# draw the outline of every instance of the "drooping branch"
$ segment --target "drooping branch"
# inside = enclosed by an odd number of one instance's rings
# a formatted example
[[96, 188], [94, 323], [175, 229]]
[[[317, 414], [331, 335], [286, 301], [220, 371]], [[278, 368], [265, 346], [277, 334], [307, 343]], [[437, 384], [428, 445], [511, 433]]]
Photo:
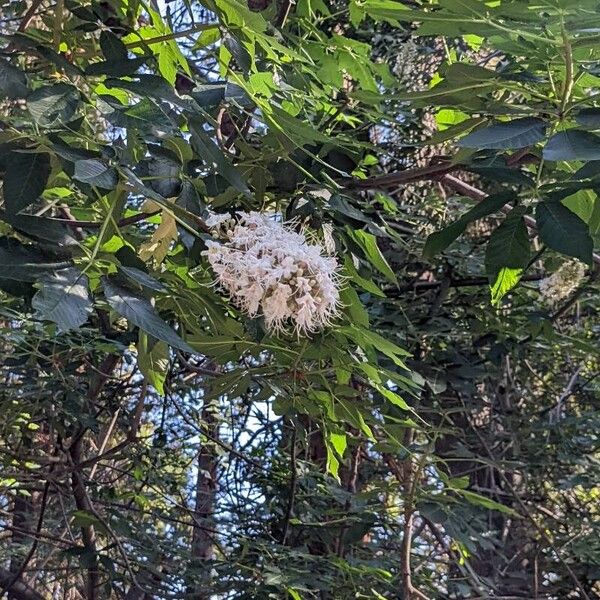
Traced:
[[453, 164], [447, 160], [440, 160], [440, 162], [426, 166], [378, 176], [371, 177], [366, 179], [354, 179], [342, 182], [342, 185], [347, 189], [357, 189], [361, 190], [374, 189], [388, 189], [419, 181], [432, 180], [437, 180], [444, 175], [463, 168], [461, 165]]
[[[421, 168], [409, 169], [401, 172], [369, 178], [362, 180], [356, 179], [344, 184], [344, 188], [361, 190], [374, 189], [388, 189], [419, 181], [437, 181], [462, 195], [479, 202], [483, 201], [488, 196], [486, 192], [449, 173], [464, 168], [459, 165], [452, 164], [447, 161], [441, 161], [440, 163]], [[529, 215], [525, 215], [524, 219], [528, 228], [534, 232], [538, 231], [536, 220]], [[511, 161], [509, 166], [515, 166], [528, 159], [529, 153], [521, 152], [518, 160]], [[600, 254], [593, 252], [593, 262], [600, 266]], [[512, 206], [508, 204], [500, 209], [505, 213], [512, 211]]]

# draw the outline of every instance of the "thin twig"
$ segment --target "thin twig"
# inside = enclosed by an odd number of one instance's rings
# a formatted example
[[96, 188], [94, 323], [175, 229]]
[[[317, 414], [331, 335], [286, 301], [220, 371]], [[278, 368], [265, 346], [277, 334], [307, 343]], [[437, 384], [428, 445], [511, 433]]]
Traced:
[[[545, 541], [552, 550], [571, 578], [576, 587], [581, 594], [584, 600], [591, 600], [579, 579], [569, 564], [562, 556], [557, 547], [551, 539], [545, 528], [539, 525], [527, 506], [521, 498], [502, 469], [496, 469], [497, 472], [527, 518], [532, 524], [538, 533]], [[495, 463], [495, 458], [489, 446], [477, 428], [469, 421], [469, 425], [477, 437], [492, 463]], [[456, 394], [462, 405], [466, 412], [467, 408], [463, 400], [461, 394]]]
[[[35, 533], [37, 535], [33, 538], [33, 542], [29, 551], [19, 568], [14, 574], [12, 579], [0, 592], [0, 598], [4, 592], [8, 594], [24, 573], [29, 563], [33, 557], [37, 549], [39, 541], [39, 534], [42, 528], [45, 513], [47, 505], [48, 494], [50, 485], [50, 481], [48, 478], [45, 483], [41, 501], [41, 506]], [[53, 467], [51, 467], [50, 472], [52, 471]]]
[[[87, 221], [64, 218], [48, 218], [47, 220], [51, 222], [63, 224], [67, 226], [75, 228], [94, 229], [102, 227], [103, 222], [99, 221]], [[123, 218], [117, 222], [118, 227], [123, 227], [134, 224], [161, 213], [161, 210], [151, 212], [143, 212], [127, 217]]]
[[295, 424], [292, 431], [290, 458], [290, 469], [291, 469], [289, 498], [284, 519], [284, 524], [282, 536], [282, 545], [286, 545], [290, 522], [293, 510], [297, 485], [297, 467], [296, 462], [297, 458], [296, 449], [296, 443], [297, 429]]

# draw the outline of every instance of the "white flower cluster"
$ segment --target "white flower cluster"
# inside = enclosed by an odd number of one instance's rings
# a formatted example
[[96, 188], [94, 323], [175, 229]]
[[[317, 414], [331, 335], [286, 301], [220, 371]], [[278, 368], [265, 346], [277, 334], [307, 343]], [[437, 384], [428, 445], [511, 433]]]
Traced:
[[548, 277], [541, 280], [539, 288], [541, 294], [545, 300], [552, 304], [557, 302], [569, 296], [574, 290], [578, 288], [585, 274], [585, 268], [582, 262], [573, 260], [564, 262], [553, 274]]
[[212, 215], [206, 222], [222, 241], [208, 241], [205, 254], [216, 276], [216, 283], [229, 293], [234, 303], [249, 316], [263, 315], [267, 329], [276, 332], [287, 331], [291, 326], [298, 335], [311, 333], [327, 326], [338, 313], [340, 278], [337, 271], [337, 260], [333, 257], [325, 256], [321, 244], [309, 243], [303, 233], [298, 233], [267, 215], [256, 212], [239, 212], [234, 220], [228, 215]]

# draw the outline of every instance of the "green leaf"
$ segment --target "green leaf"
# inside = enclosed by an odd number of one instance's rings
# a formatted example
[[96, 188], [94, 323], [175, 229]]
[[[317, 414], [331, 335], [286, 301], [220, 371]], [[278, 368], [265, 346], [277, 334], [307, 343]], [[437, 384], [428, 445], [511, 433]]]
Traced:
[[491, 281], [490, 288], [491, 302], [494, 306], [498, 305], [502, 298], [512, 289], [517, 286], [521, 278], [524, 269], [517, 268], [503, 267]]
[[166, 289], [162, 283], [144, 271], [135, 267], [123, 265], [119, 268], [128, 278], [142, 286], [152, 290], [162, 292]]
[[544, 121], [534, 118], [523, 118], [482, 128], [472, 132], [463, 138], [458, 143], [459, 146], [468, 148], [489, 149], [517, 149], [529, 146], [535, 144], [544, 138], [546, 131], [546, 125]]
[[160, 395], [164, 395], [164, 385], [169, 365], [169, 349], [167, 344], [162, 341], [158, 341], [153, 344], [146, 333], [140, 330], [137, 347], [138, 355], [138, 367], [145, 378], [156, 390]]
[[340, 333], [344, 334], [354, 341], [362, 348], [366, 351], [372, 348], [380, 352], [392, 360], [398, 366], [402, 368], [407, 368], [401, 357], [410, 356], [410, 353], [373, 331], [361, 328], [345, 326], [339, 328]]
[[490, 238], [486, 251], [486, 271], [491, 283], [490, 287], [492, 304], [496, 305], [508, 291], [518, 283], [521, 273], [528, 265], [530, 258], [530, 246], [527, 228], [523, 216], [526, 210], [518, 206], [510, 213], [499, 227], [495, 229]]
[[35, 202], [45, 189], [51, 169], [49, 156], [45, 153], [34, 153], [14, 152], [9, 155], [6, 165], [6, 172], [4, 178], [3, 190], [5, 209], [9, 215], [13, 215]]
[[103, 278], [104, 293], [108, 303], [118, 314], [124, 317], [131, 323], [156, 338], [165, 342], [171, 346], [193, 355], [196, 351], [184, 341], [158, 314], [150, 302], [145, 298], [128, 289], [114, 283], [107, 278]]
[[326, 452], [327, 456], [326, 463], [326, 471], [335, 478], [338, 482], [340, 481], [338, 473], [339, 473], [339, 461], [336, 456], [329, 444], [326, 444]]
[[24, 72], [19, 69], [6, 60], [0, 58], [0, 98], [15, 99], [24, 98], [29, 92], [27, 85], [27, 78]]
[[151, 97], [160, 100], [165, 100], [172, 103], [177, 106], [187, 107], [188, 103], [178, 96], [174, 91], [172, 86], [163, 78], [157, 75], [149, 74], [136, 74], [136, 80], [122, 79], [113, 78], [105, 80], [104, 84], [108, 88], [115, 87], [127, 90], [143, 98]]
[[485, 258], [486, 269], [489, 275], [493, 275], [503, 268], [508, 267], [518, 268], [527, 266], [530, 257], [529, 238], [523, 217], [525, 209], [518, 207], [511, 211], [501, 224], [494, 231], [487, 246]]
[[192, 144], [198, 154], [207, 164], [211, 168], [215, 168], [216, 172], [223, 177], [237, 190], [247, 195], [251, 195], [247, 184], [242, 177], [237, 169], [230, 162], [218, 146], [204, 130], [199, 122], [191, 122], [189, 126], [192, 137]]
[[427, 139], [427, 144], [437, 144], [454, 139], [463, 133], [470, 131], [485, 121], [486, 120], [480, 117], [470, 118], [448, 127], [435, 133]]
[[516, 514], [514, 510], [489, 498], [467, 490], [453, 488], [454, 491], [464, 497], [469, 503], [480, 506], [490, 510], [494, 510], [508, 514]]
[[596, 129], [600, 128], [600, 108], [586, 108], [579, 111], [575, 118], [577, 122], [584, 127], [592, 129]]
[[79, 106], [80, 100], [80, 93], [74, 86], [64, 83], [59, 83], [52, 85], [40, 88], [31, 93], [27, 99], [27, 103], [29, 111], [33, 119], [39, 126], [46, 127], [66, 124], [73, 118]]
[[60, 262], [52, 262], [47, 260], [42, 252], [36, 251], [33, 246], [27, 246], [12, 238], [4, 237], [0, 237], [0, 273], [2, 278], [12, 279], [25, 282], [34, 282], [43, 274], [56, 269], [64, 269], [70, 267], [71, 263], [66, 261]]
[[107, 165], [101, 161], [96, 159], [88, 159], [84, 160], [79, 160], [75, 161], [73, 178], [86, 184], [105, 189], [110, 190], [115, 188], [118, 182], [118, 175], [116, 169]]
[[411, 408], [401, 396], [389, 389], [383, 385], [375, 383], [372, 383], [373, 387], [379, 391], [384, 397], [394, 405], [404, 410], [413, 412]]
[[344, 454], [347, 446], [347, 437], [345, 433], [337, 433], [332, 431], [328, 434], [327, 438], [329, 443], [334, 449], [338, 456], [343, 459]]
[[201, 107], [206, 108], [217, 106], [225, 99], [226, 82], [220, 83], [204, 84], [199, 86], [189, 94]]
[[597, 203], [598, 203], [598, 197], [593, 191], [586, 189], [581, 189], [575, 193], [561, 199], [561, 203], [572, 211], [578, 216], [587, 224], [589, 225]]
[[17, 231], [24, 235], [33, 239], [44, 240], [62, 247], [74, 246], [78, 245], [78, 241], [72, 236], [72, 229], [70, 229], [64, 224], [54, 219], [40, 216], [19, 214], [10, 215], [0, 210], [0, 218], [12, 226]]
[[[206, 209], [206, 206], [195, 187], [187, 178], [182, 184], [181, 191], [176, 201], [176, 205], [192, 215], [201, 216]], [[177, 229], [181, 240], [188, 250], [192, 248], [197, 238], [178, 222]], [[190, 221], [190, 225], [194, 226], [189, 219], [185, 219], [186, 222]]]
[[550, 138], [543, 150], [543, 156], [545, 160], [553, 161], [566, 160], [596, 160], [600, 159], [600, 136], [591, 132], [575, 129], [570, 129], [565, 131], [557, 133]]
[[375, 236], [363, 230], [353, 230], [348, 227], [347, 230], [351, 236], [362, 249], [370, 263], [392, 283], [397, 283], [397, 279], [389, 264], [381, 252], [377, 244], [377, 240]]
[[346, 256], [344, 262], [345, 270], [352, 281], [366, 291], [378, 297], [385, 297], [384, 293], [371, 279], [367, 279], [361, 276], [357, 271], [350, 256]]
[[592, 264], [593, 244], [588, 227], [584, 221], [558, 201], [539, 202], [536, 207], [536, 218], [540, 239], [550, 248], [556, 251], [579, 259], [588, 264]]
[[143, 132], [169, 131], [173, 129], [173, 124], [163, 109], [159, 107], [156, 103], [148, 98], [144, 98], [136, 104], [125, 107], [116, 102], [105, 100], [103, 102], [103, 113], [106, 117], [113, 125], [133, 130], [137, 135], [140, 131]]
[[147, 62], [148, 58], [144, 56], [130, 59], [125, 58], [125, 59], [114, 61], [102, 61], [90, 64], [85, 70], [85, 74], [88, 76], [92, 76], [105, 75], [115, 77], [121, 77], [135, 74], [137, 70]]
[[573, 179], [589, 179], [594, 178], [600, 175], [600, 160], [595, 161], [591, 161], [587, 162], [580, 168], [576, 172], [573, 176]]
[[[72, 513], [72, 521], [71, 525], [74, 527], [84, 527], [93, 526], [106, 535], [111, 535], [105, 524], [92, 513], [84, 510], [77, 510]], [[86, 566], [88, 567], [93, 566], [94, 562]], [[89, 559], [94, 561], [95, 559]]]
[[103, 30], [100, 35], [100, 45], [103, 53], [107, 61], [113, 61], [126, 60], [128, 56], [128, 50], [124, 43], [113, 33], [107, 30]]
[[466, 228], [470, 223], [500, 210], [506, 204], [514, 199], [514, 194], [505, 192], [488, 196], [474, 206], [456, 221], [442, 230], [434, 233], [428, 237], [423, 250], [423, 256], [428, 259], [432, 258], [437, 254], [444, 250], [464, 232]]
[[340, 299], [345, 310], [350, 318], [350, 322], [363, 327], [369, 327], [369, 317], [360, 300], [355, 290], [351, 286], [346, 286], [341, 290]]
[[469, 165], [465, 167], [468, 171], [472, 172], [492, 181], [496, 181], [502, 183], [515, 184], [521, 186], [534, 187], [534, 180], [522, 170], [512, 167], [508, 167], [505, 160], [502, 157], [498, 156], [491, 160], [487, 157], [480, 160], [473, 160]]
[[592, 213], [591, 213], [588, 225], [589, 225], [589, 229], [592, 236], [596, 241], [596, 243], [600, 243], [600, 198], [596, 197]]
[[73, 521], [73, 526], [80, 527], [84, 527], [97, 524], [99, 520], [92, 513], [82, 510], [80, 511], [75, 511], [72, 513]]
[[56, 323], [60, 332], [78, 328], [86, 322], [89, 314], [92, 310], [92, 304], [87, 277], [74, 267], [42, 276], [40, 280], [41, 287], [32, 300], [32, 304], [38, 318], [52, 321]]

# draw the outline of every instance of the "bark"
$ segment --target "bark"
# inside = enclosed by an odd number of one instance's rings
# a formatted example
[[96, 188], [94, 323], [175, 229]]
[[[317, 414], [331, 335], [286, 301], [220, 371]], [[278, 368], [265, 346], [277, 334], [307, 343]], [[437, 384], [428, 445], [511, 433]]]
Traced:
[[[23, 531], [33, 531], [35, 528], [35, 517], [34, 496], [29, 497], [18, 494], [15, 498], [13, 505], [13, 517], [12, 521], [13, 529], [11, 544], [14, 549], [14, 553], [11, 559], [9, 571], [11, 576], [7, 582], [3, 586], [9, 584], [11, 580], [17, 578], [22, 580], [23, 585], [27, 585], [23, 575], [18, 576], [22, 563], [25, 554], [24, 550], [29, 538]], [[16, 591], [18, 580], [11, 585], [8, 595], [8, 600], [15, 600], [19, 597]]]
[[[5, 586], [9, 586], [8, 595], [8, 600], [16, 600], [18, 596], [15, 591], [17, 582], [21, 582], [25, 585], [30, 585], [26, 577], [23, 573], [23, 561], [26, 560], [26, 548], [30, 543], [31, 539], [24, 531], [34, 531], [36, 528], [36, 505], [39, 499], [39, 493], [34, 491], [30, 491], [30, 496], [17, 494], [14, 499], [12, 513], [12, 523], [13, 527], [11, 539], [11, 545], [13, 549], [13, 554], [11, 558], [9, 569], [12, 579], [3, 584], [3, 592]], [[26, 438], [23, 443], [23, 449], [25, 454], [30, 453], [32, 446], [32, 439]]]
[[[77, 510], [89, 513], [95, 513], [86, 490], [86, 479], [82, 463], [84, 458], [83, 453], [83, 442], [87, 428], [80, 426], [74, 433], [69, 451], [70, 458], [73, 468], [71, 479], [72, 493]], [[82, 537], [84, 548], [91, 558], [91, 565], [87, 570], [84, 597], [88, 600], [96, 600], [100, 578], [100, 572], [97, 560], [96, 533], [93, 525], [88, 525], [81, 528]], [[88, 390], [88, 411], [93, 412], [95, 403], [118, 364], [120, 359], [119, 355], [111, 354], [105, 357], [97, 370], [90, 375], [90, 384]]]
[[[37, 592], [31, 587], [22, 581], [18, 581], [11, 584], [11, 591], [9, 597], [15, 600], [44, 600], [43, 596]], [[0, 586], [4, 589], [10, 584], [13, 579], [14, 575], [11, 571], [0, 567]]]
[[[82, 537], [85, 551], [93, 557], [92, 565], [88, 569], [85, 590], [85, 596], [87, 600], [95, 600], [100, 576], [97, 560], [96, 536], [93, 525], [89, 525], [81, 528]], [[73, 495], [77, 509], [89, 513], [91, 512], [88, 497], [86, 491], [84, 476], [80, 468], [75, 468], [72, 475], [72, 487]], [[80, 438], [74, 442], [70, 450], [71, 459], [74, 465], [80, 464], [82, 457], [82, 443], [83, 437]]]
[[212, 440], [218, 439], [218, 422], [216, 414], [217, 407], [216, 402], [211, 400], [204, 403], [201, 414], [201, 422], [206, 435], [203, 439], [198, 453], [196, 491], [191, 547], [192, 565], [198, 572], [202, 572], [201, 582], [192, 584], [190, 592], [192, 600], [209, 600], [212, 596], [210, 570], [210, 563], [215, 557], [215, 545], [213, 540], [215, 525], [214, 521], [215, 499], [217, 488], [217, 464], [218, 460], [215, 444]]

